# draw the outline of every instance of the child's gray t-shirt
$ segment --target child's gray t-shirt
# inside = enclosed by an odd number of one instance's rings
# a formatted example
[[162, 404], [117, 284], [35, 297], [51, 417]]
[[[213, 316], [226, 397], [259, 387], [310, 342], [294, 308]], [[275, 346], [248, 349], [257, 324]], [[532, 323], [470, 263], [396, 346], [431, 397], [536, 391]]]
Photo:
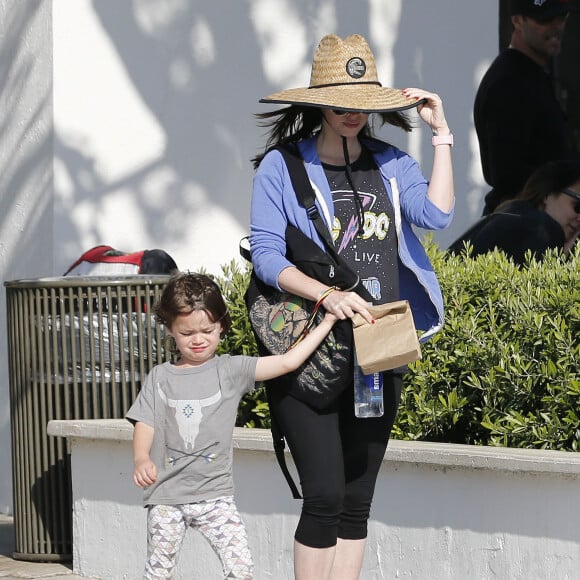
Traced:
[[233, 457], [232, 447], [233, 433], [239, 403], [242, 396], [254, 388], [257, 357], [221, 355], [198, 367], [179, 367], [167, 362], [157, 366], [149, 373], [141, 390], [125, 417], [133, 422], [142, 422], [153, 427], [155, 431], [150, 456], [157, 468], [157, 482], [145, 489], [143, 498], [144, 506], [165, 504], [172, 505], [191, 503], [233, 495], [232, 461]]

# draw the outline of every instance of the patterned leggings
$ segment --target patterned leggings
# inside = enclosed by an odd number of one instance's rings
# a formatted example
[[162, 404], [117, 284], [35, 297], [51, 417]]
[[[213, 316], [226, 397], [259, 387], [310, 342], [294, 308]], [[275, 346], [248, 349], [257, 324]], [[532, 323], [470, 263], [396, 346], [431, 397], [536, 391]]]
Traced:
[[253, 564], [249, 548], [246, 531], [232, 497], [225, 497], [214, 500], [172, 506], [156, 505], [149, 507], [147, 520], [148, 534], [148, 556], [144, 579], [149, 580], [162, 578], [168, 579], [173, 577], [182, 543], [188, 526], [198, 529], [208, 541], [221, 560], [225, 578], [230, 578], [250, 580], [253, 578]]

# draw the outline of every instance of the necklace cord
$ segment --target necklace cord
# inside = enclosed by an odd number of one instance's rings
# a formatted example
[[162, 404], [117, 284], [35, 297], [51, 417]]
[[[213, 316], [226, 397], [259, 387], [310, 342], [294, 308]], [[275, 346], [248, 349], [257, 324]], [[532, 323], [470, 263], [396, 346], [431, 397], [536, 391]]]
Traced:
[[357, 216], [358, 226], [356, 236], [361, 235], [364, 229], [364, 210], [361, 198], [356, 187], [355, 187], [352, 173], [346, 137], [342, 136], [343, 151], [345, 162], [345, 171], [347, 179], [352, 189]]

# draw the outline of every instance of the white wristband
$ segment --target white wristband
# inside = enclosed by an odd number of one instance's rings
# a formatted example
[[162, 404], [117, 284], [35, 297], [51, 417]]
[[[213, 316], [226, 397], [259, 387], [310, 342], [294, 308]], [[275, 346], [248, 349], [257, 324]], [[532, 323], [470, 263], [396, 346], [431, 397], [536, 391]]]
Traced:
[[432, 138], [432, 144], [433, 146], [444, 145], [448, 145], [452, 147], [454, 143], [453, 134], [448, 134], [450, 135], [433, 135]]

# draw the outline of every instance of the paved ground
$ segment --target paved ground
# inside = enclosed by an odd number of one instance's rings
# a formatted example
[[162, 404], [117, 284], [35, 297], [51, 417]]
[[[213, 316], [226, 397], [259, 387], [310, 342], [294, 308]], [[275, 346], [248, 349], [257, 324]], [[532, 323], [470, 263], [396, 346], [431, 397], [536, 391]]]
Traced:
[[36, 579], [49, 578], [52, 580], [69, 580], [82, 579], [87, 580], [87, 578], [72, 574], [72, 563], [44, 563], [15, 560], [11, 557], [14, 549], [14, 542], [13, 521], [12, 517], [0, 514], [0, 579]]

